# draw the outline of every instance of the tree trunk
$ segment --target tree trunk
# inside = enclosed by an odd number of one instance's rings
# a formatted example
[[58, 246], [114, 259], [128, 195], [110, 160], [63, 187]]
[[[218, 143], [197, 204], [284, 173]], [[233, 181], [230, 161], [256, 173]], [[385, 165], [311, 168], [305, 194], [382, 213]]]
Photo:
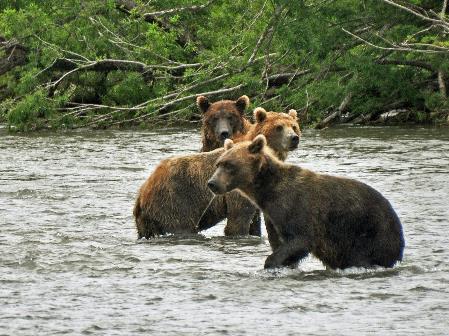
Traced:
[[442, 70], [439, 70], [438, 73], [438, 79], [439, 89], [441, 96], [445, 99], [447, 99], [447, 93], [446, 89], [445, 80], [444, 74]]

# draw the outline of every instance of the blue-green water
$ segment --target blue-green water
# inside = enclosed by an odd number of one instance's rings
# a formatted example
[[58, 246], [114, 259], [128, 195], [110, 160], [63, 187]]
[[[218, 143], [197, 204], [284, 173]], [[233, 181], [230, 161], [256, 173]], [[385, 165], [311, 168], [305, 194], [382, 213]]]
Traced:
[[366, 334], [391, 335], [446, 335], [449, 329], [449, 205], [449, 129], [393, 128], [344, 128], [305, 132], [298, 150], [290, 155], [289, 161], [319, 172], [353, 177], [368, 183], [383, 193], [393, 204], [403, 223], [407, 245], [403, 262], [393, 269], [331, 271], [325, 269], [318, 260], [309, 257], [297, 270], [263, 271], [264, 258], [271, 252], [267, 240], [248, 237], [233, 239], [223, 237], [223, 223], [201, 235], [190, 237], [165, 237], [147, 241], [137, 241], [131, 210], [137, 190], [162, 157], [199, 151], [200, 138], [197, 130], [75, 132], [62, 134], [10, 135], [0, 129], [0, 335], [52, 335], [75, 334], [134, 335], [362, 335]]

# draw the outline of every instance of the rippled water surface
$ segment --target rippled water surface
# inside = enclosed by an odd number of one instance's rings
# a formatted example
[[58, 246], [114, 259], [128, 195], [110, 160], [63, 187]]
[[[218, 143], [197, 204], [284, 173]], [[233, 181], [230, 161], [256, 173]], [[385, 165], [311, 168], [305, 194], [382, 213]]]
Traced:
[[362, 180], [382, 192], [393, 204], [403, 223], [407, 243], [404, 261], [393, 269], [331, 271], [325, 269], [317, 259], [309, 258], [295, 270], [263, 271], [263, 261], [271, 251], [266, 238], [224, 238], [222, 223], [201, 235], [190, 237], [165, 237], [147, 241], [137, 241], [131, 211], [137, 190], [162, 157], [195, 152], [200, 148], [198, 130], [80, 132], [61, 134], [11, 135], [0, 129], [0, 335], [48, 335], [71, 334], [140, 335], [198, 335], [205, 334], [250, 335], [408, 335], [412, 334], [447, 335], [449, 328], [449, 130], [425, 128], [342, 128], [305, 132], [299, 149], [290, 156], [289, 161], [320, 172], [348, 176]]

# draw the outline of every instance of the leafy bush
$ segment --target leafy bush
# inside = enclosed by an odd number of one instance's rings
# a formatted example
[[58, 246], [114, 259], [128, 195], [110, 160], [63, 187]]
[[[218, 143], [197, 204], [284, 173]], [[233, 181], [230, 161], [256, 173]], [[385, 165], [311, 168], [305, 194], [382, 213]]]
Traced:
[[[194, 103], [195, 95], [211, 92], [212, 99], [232, 98], [248, 93], [254, 106], [262, 105], [271, 110], [302, 109], [308, 105], [308, 122], [315, 123], [337, 108], [349, 92], [352, 97], [347, 112], [353, 115], [381, 114], [390, 106], [404, 106], [421, 114], [420, 120], [429, 120], [425, 115], [448, 107], [447, 100], [439, 88], [436, 74], [439, 70], [448, 85], [449, 61], [449, 45], [441, 27], [383, 1], [291, 1], [279, 0], [268, 2], [264, 0], [243, 1], [169, 0], [108, 0], [76, 1], [3, 0], [0, 5], [0, 42], [6, 41], [0, 53], [0, 118], [21, 131], [49, 127], [109, 126], [113, 125], [150, 124], [156, 119], [172, 122], [198, 119]], [[441, 1], [415, 0], [403, 3], [422, 7], [420, 12], [441, 12]], [[26, 61], [15, 64], [15, 55], [20, 51], [26, 53]], [[284, 79], [272, 80], [276, 75], [282, 75]]]

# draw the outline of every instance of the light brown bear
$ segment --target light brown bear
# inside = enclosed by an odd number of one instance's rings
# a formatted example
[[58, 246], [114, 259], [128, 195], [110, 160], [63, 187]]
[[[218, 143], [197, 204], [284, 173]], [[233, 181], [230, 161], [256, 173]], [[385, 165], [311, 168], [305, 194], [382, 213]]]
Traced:
[[265, 268], [292, 266], [311, 253], [331, 268], [364, 267], [374, 266], [393, 267], [395, 263], [402, 260], [404, 244], [402, 225], [391, 205], [380, 193], [364, 183], [351, 179], [318, 174], [306, 169], [281, 162], [266, 145], [266, 138], [259, 134], [254, 140], [242, 142], [234, 145], [231, 139], [225, 142], [225, 150], [216, 163], [217, 168], [214, 174], [208, 182], [209, 188], [215, 193], [220, 195], [237, 189], [263, 211], [264, 217], [273, 227], [275, 236], [271, 239], [277, 241], [272, 254], [265, 260]]
[[245, 134], [249, 128], [251, 124], [245, 117], [244, 114], [250, 103], [249, 99], [245, 94], [235, 101], [229, 100], [222, 100], [212, 103], [204, 96], [199, 96], [196, 101], [199, 109], [202, 113], [202, 126], [201, 130], [202, 136], [202, 152], [207, 152], [223, 146], [224, 141], [228, 138], [234, 139], [235, 138]]
[[[218, 196], [213, 199], [213, 195], [207, 187], [207, 182], [215, 170], [215, 162], [223, 152], [223, 147], [213, 151], [166, 159], [160, 163], [139, 190], [134, 209], [138, 238], [147, 238], [168, 233], [195, 233], [199, 230], [197, 224], [203, 212], [207, 208], [206, 214], [203, 221], [204, 227], [209, 227], [214, 225], [224, 218], [228, 218], [227, 228], [224, 233], [231, 235], [247, 235], [252, 218], [257, 211], [253, 204], [237, 192], [224, 196]], [[292, 110], [288, 114], [272, 112], [267, 112], [261, 108], [257, 108], [254, 112], [256, 123], [252, 125], [246, 136], [242, 136], [238, 141], [249, 140], [262, 133], [268, 137], [268, 144], [272, 146], [281, 159], [286, 158], [287, 152], [298, 147], [300, 130], [297, 121], [296, 111]]]

